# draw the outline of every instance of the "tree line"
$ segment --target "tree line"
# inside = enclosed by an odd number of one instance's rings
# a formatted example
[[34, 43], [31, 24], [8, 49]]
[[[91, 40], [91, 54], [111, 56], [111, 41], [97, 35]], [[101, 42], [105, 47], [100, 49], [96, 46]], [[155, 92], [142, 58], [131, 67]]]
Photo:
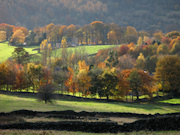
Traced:
[[121, 43], [127, 44], [132, 43], [140, 45], [145, 44], [150, 44], [150, 42], [156, 42], [159, 44], [163, 43], [167, 45], [168, 44], [174, 39], [173, 36], [179, 36], [179, 32], [177, 31], [172, 31], [166, 34], [159, 30], [149, 32], [145, 31], [138, 31], [133, 27], [129, 26], [125, 27], [122, 27], [112, 23], [111, 24], [107, 23], [104, 23], [100, 21], [95, 21], [91, 23], [83, 26], [77, 26], [72, 24], [68, 26], [64, 25], [56, 25], [52, 23], [49, 24], [43, 27], [39, 27], [34, 29], [35, 30], [28, 30], [27, 28], [19, 26], [15, 26], [7, 24], [4, 23], [0, 24], [0, 41], [9, 41], [10, 46], [11, 45], [39, 45], [45, 39], [49, 40], [48, 41], [54, 48], [57, 47], [57, 43], [61, 43], [62, 39], [66, 39], [67, 42], [67, 46], [78, 45], [92, 45], [119, 44], [123, 44]]

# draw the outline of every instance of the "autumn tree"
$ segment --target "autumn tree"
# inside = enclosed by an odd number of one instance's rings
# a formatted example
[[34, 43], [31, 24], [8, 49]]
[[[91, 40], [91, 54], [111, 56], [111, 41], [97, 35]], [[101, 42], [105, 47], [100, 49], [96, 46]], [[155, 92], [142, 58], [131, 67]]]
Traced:
[[29, 33], [28, 32], [28, 29], [24, 27], [20, 27], [19, 30], [21, 30], [25, 35], [26, 37]]
[[168, 46], [169, 46], [172, 40], [172, 39], [165, 36], [165, 38], [164, 36], [161, 40], [162, 43]]
[[180, 32], [178, 31], [172, 31], [170, 32], [165, 35], [166, 37], [174, 39], [178, 37], [179, 35], [180, 37]]
[[27, 35], [25, 39], [26, 45], [35, 45], [36, 44], [35, 39], [36, 35], [33, 31], [29, 31], [28, 37]]
[[67, 35], [69, 39], [73, 39], [73, 35], [74, 37], [76, 30], [77, 32], [77, 26], [76, 26], [72, 24], [68, 26], [67, 29]]
[[[42, 62], [45, 67], [49, 62], [50, 65], [51, 61], [51, 56], [52, 48], [50, 42], [49, 44], [46, 38], [45, 40], [41, 42], [40, 46], [40, 50], [42, 53]], [[47, 63], [47, 58], [49, 58], [49, 60]]]
[[113, 30], [111, 31], [107, 34], [108, 40], [109, 43], [112, 44], [118, 44], [119, 43], [118, 40], [117, 33]]
[[172, 46], [171, 53], [174, 54], [178, 54], [180, 57], [180, 36], [176, 37], [178, 38], [172, 40], [170, 44]]
[[104, 44], [104, 38], [103, 34], [104, 26], [103, 22], [99, 21], [95, 21], [91, 23], [91, 25], [94, 30], [94, 35], [95, 33], [94, 39], [95, 37], [95, 43], [98, 44]]
[[158, 31], [153, 34], [155, 40], [160, 41], [161, 41], [162, 37], [163, 39], [164, 33], [161, 32], [163, 31]]
[[0, 31], [5, 31], [6, 32], [7, 40], [9, 40], [13, 33], [13, 29], [15, 26], [3, 23], [1, 24], [0, 25]]
[[13, 85], [12, 89], [15, 90], [20, 90], [20, 92], [28, 86], [25, 84], [27, 84], [26, 80], [27, 82], [25, 75], [26, 74], [24, 69], [25, 68], [20, 65], [16, 65], [16, 71], [17, 69], [16, 75], [16, 79]]
[[136, 61], [136, 63], [135, 67], [139, 69], [144, 69], [144, 68], [145, 64], [144, 66], [145, 62], [145, 59], [143, 54], [141, 53], [140, 53]]
[[131, 56], [127, 54], [128, 55], [124, 55], [118, 58], [118, 62], [119, 61], [117, 66], [121, 69], [123, 70], [126, 69], [132, 69], [134, 66], [134, 62]]
[[7, 73], [8, 71], [6, 66], [5, 63], [1, 63], [0, 66], [0, 88], [1, 88], [6, 84], [7, 78]]
[[142, 82], [140, 76], [137, 71], [138, 70], [133, 70], [130, 74], [129, 78], [127, 80], [129, 81], [129, 85], [132, 91], [132, 102], [133, 100], [133, 94], [135, 94], [137, 98], [138, 101], [139, 99], [139, 90], [141, 86]]
[[148, 95], [150, 99], [151, 98], [152, 98], [153, 89], [155, 84], [155, 80], [149, 75], [149, 73], [142, 70], [132, 69], [126, 69], [128, 70], [124, 70], [121, 72], [124, 79], [125, 79], [129, 82], [129, 86], [132, 92], [131, 95], [132, 93], [132, 102], [133, 100], [133, 96], [136, 96], [137, 98], [138, 101], [140, 94], [142, 95], [145, 94], [143, 95]]
[[17, 64], [15, 60], [8, 60], [4, 62], [4, 63], [6, 67], [5, 68], [6, 70], [4, 72], [6, 76], [5, 77], [5, 81], [6, 89], [7, 91], [11, 90], [12, 86], [13, 86], [15, 81], [16, 81], [16, 75], [17, 71], [16, 68], [17, 70], [16, 66]]
[[51, 31], [55, 25], [53, 23], [49, 23], [51, 24], [48, 24], [45, 28], [47, 36], [47, 39], [49, 39]]
[[79, 71], [78, 75], [77, 73], [77, 78], [76, 82], [77, 82], [78, 91], [82, 93], [82, 95], [86, 96], [90, 94], [89, 88], [91, 87], [91, 79], [89, 75], [88, 74], [88, 70], [84, 69], [81, 68]]
[[50, 32], [49, 35], [49, 40], [53, 43], [55, 43], [60, 42], [61, 38], [59, 31], [60, 30], [60, 26], [57, 25], [53, 26], [53, 27]]
[[149, 72], [151, 74], [155, 72], [156, 64], [158, 60], [157, 56], [155, 55], [151, 56], [148, 56], [146, 59], [144, 66], [145, 66], [145, 70]]
[[173, 96], [177, 96], [175, 95], [179, 94], [180, 84], [179, 86], [180, 78], [180, 58], [177, 56], [164, 56], [166, 57], [162, 57], [157, 63], [157, 67], [156, 70], [155, 75], [158, 81], [162, 84], [162, 88], [167, 91], [170, 91], [170, 94]]
[[61, 26], [60, 25], [59, 33], [61, 41], [62, 39], [66, 34], [67, 32], [67, 26], [65, 25]]
[[72, 68], [68, 68], [68, 72], [69, 71], [67, 75], [67, 80], [65, 82], [65, 86], [68, 87], [68, 91], [72, 93], [73, 93], [74, 96], [77, 91], [76, 78], [75, 73], [74, 75], [74, 70]]
[[139, 31], [138, 36], [139, 34], [139, 38], [140, 36], [143, 40], [145, 36], [148, 37], [151, 35], [147, 32], [145, 31]]
[[119, 56], [121, 56], [127, 54], [129, 50], [129, 47], [126, 45], [121, 45], [119, 48], [118, 52]]
[[99, 96], [102, 97], [106, 97], [107, 99], [108, 100], [109, 100], [109, 96], [113, 96], [113, 91], [116, 90], [117, 82], [118, 80], [117, 75], [113, 69], [112, 70], [108, 69], [104, 69], [103, 73], [98, 76], [98, 80], [99, 78], [101, 85], [99, 86], [102, 86], [100, 91], [98, 91]]
[[157, 50], [157, 54], [162, 55], [168, 54], [169, 50], [168, 46], [166, 45], [162, 45], [162, 44], [158, 46]]
[[0, 42], [5, 41], [6, 41], [7, 37], [7, 35], [6, 31], [0, 31]]
[[43, 66], [39, 64], [40, 65], [36, 65], [32, 63], [28, 63], [27, 67], [27, 71], [28, 77], [30, 84], [32, 87], [33, 92], [35, 92], [35, 90], [39, 87], [41, 79], [43, 78], [43, 70], [42, 72]]
[[22, 30], [18, 29], [19, 30], [16, 30], [13, 34], [11, 39], [10, 42], [12, 45], [20, 45], [24, 43], [25, 41], [25, 35]]
[[130, 91], [130, 89], [129, 84], [127, 80], [122, 77], [124, 76], [120, 73], [119, 72], [117, 76], [118, 78], [118, 82], [116, 88], [117, 86], [117, 91], [116, 89], [113, 93], [113, 97], [116, 99], [122, 99], [120, 100], [124, 99], [125, 95], [126, 97], [126, 102], [127, 100], [127, 96], [129, 95]]
[[113, 50], [109, 51], [108, 56], [108, 57], [105, 62], [106, 62], [106, 66], [111, 67], [109, 68], [115, 67], [118, 63], [118, 53], [116, 51]]
[[80, 29], [76, 31], [75, 34], [75, 35], [78, 39], [78, 43], [83, 44], [83, 33], [82, 29]]
[[125, 38], [127, 43], [132, 43], [130, 42], [137, 43], [138, 37], [138, 33], [134, 27], [128, 26], [126, 30], [126, 33]]
[[137, 43], [138, 45], [142, 45], [143, 43], [142, 37], [139, 37]]
[[92, 36], [93, 30], [91, 25], [85, 25], [82, 27], [83, 35], [83, 40], [84, 44], [92, 44]]
[[65, 37], [63, 37], [61, 41], [61, 48], [67, 48], [67, 41]]
[[103, 73], [103, 69], [95, 66], [93, 66], [90, 70], [88, 75], [91, 77], [91, 88], [90, 86], [89, 90], [92, 96], [93, 94], [93, 96], [96, 95], [98, 93], [100, 93], [102, 87], [103, 87], [101, 82], [98, 76], [102, 74]]
[[20, 47], [16, 48], [15, 48], [13, 53], [12, 54], [12, 58], [17, 61], [18, 64], [27, 64], [29, 61], [29, 56], [28, 52], [26, 52], [24, 48]]

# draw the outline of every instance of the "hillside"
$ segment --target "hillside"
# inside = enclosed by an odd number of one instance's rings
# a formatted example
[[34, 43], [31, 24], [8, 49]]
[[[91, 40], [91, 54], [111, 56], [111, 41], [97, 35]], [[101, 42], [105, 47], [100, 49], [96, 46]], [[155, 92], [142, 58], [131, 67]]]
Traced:
[[114, 0], [30, 0], [32, 1], [26, 0], [0, 0], [0, 23], [6, 23], [14, 25], [19, 25], [24, 26], [30, 29], [39, 26], [43, 26], [49, 23], [71, 25], [69, 24], [81, 25], [85, 25], [97, 20], [102, 21], [105, 23], [112, 23], [112, 22], [121, 26], [132, 26], [139, 30], [154, 30], [159, 29], [165, 31], [163, 32], [168, 32], [174, 30], [180, 30], [180, 0], [150, 0], [152, 1], [146, 0], [138, 0], [138, 2], [133, 0], [118, 0], [120, 1]]

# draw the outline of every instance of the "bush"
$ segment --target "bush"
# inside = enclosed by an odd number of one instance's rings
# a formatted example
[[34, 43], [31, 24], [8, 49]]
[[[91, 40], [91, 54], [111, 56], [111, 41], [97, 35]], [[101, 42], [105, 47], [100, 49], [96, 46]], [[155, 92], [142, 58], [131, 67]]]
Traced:
[[52, 103], [52, 99], [54, 98], [54, 94], [55, 88], [51, 83], [46, 83], [48, 84], [41, 85], [39, 89], [38, 90], [38, 100], [40, 101], [44, 101], [45, 103], [49, 103], [47, 102]]

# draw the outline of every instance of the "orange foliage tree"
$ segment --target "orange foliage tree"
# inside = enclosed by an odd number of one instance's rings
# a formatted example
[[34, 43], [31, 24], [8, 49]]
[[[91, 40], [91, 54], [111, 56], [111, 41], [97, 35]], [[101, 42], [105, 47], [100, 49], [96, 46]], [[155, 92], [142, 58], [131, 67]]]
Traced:
[[[125, 79], [130, 83], [129, 86], [132, 92], [132, 94], [133, 95], [134, 93], [137, 98], [137, 100], [139, 99], [139, 95], [144, 94], [148, 95], [151, 99], [152, 98], [153, 88], [155, 84], [155, 82], [154, 78], [149, 75], [148, 73], [143, 71], [144, 70], [130, 69], [126, 69], [128, 70], [123, 70], [122, 73], [124, 79]], [[132, 100], [133, 100], [133, 96], [132, 96]]]
[[19, 29], [14, 32], [10, 41], [10, 42], [13, 46], [15, 44], [16, 45], [20, 45], [24, 43], [25, 41], [25, 35], [22, 30]]
[[76, 80], [75, 81], [74, 70], [72, 68], [68, 68], [69, 71], [67, 80], [65, 82], [65, 86], [68, 87], [68, 91], [72, 93], [73, 93], [74, 96], [77, 91]]
[[77, 81], [76, 82], [78, 87], [78, 91], [82, 93], [83, 96], [86, 96], [90, 94], [89, 89], [91, 86], [91, 79], [88, 75], [88, 71], [85, 69], [80, 69], [78, 74], [77, 75]]
[[0, 31], [0, 42], [3, 41], [4, 41], [8, 38], [7, 37], [6, 31]]

